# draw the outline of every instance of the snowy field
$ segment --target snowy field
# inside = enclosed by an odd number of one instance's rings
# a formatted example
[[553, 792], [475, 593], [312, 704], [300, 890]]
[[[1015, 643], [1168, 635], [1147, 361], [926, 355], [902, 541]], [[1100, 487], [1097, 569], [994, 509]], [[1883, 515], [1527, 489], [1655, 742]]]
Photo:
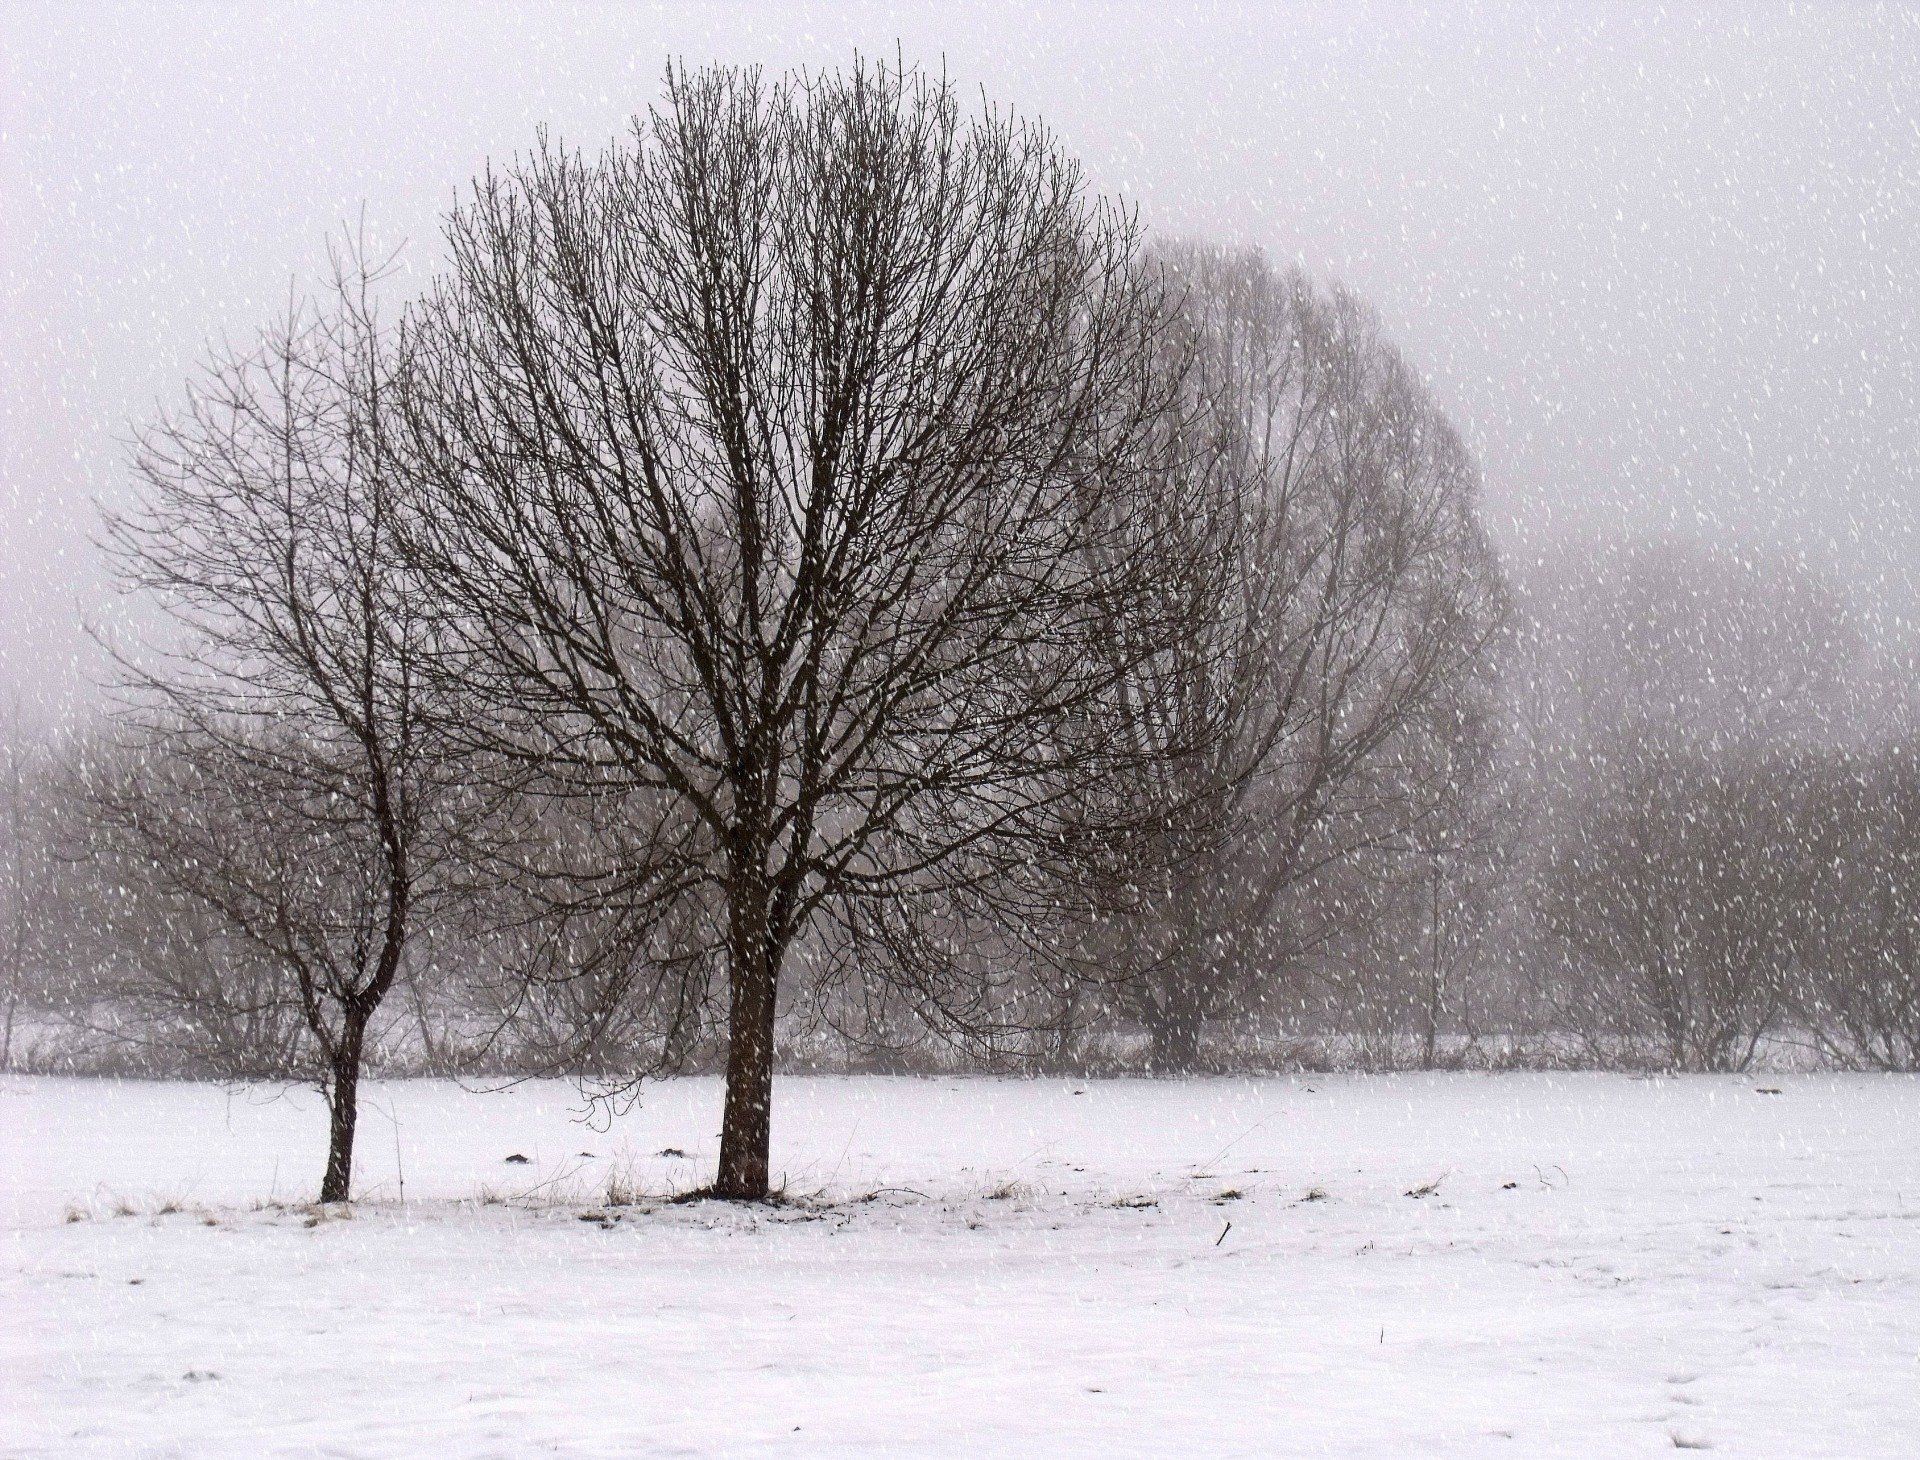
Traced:
[[548, 1083], [489, 1095], [429, 1082], [374, 1085], [360, 1125], [360, 1207], [340, 1221], [299, 1206], [317, 1183], [323, 1126], [317, 1098], [186, 1085], [16, 1078], [0, 1082], [0, 1451], [7, 1454], [306, 1455], [1130, 1454], [1627, 1456], [1692, 1447], [1754, 1457], [1920, 1454], [1920, 1082], [1896, 1077], [1639, 1078], [1571, 1076], [1337, 1077], [1180, 1083], [792, 1078], [779, 1084], [774, 1153], [794, 1206], [752, 1211], [661, 1200], [711, 1176], [719, 1091], [711, 1080], [660, 1084], [609, 1129], [578, 1124], [572, 1088]]

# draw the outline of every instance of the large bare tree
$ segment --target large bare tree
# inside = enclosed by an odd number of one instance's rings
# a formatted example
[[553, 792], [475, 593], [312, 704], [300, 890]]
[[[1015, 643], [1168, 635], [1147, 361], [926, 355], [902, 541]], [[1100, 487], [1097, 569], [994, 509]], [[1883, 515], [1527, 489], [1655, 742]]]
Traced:
[[127, 588], [150, 595], [165, 624], [148, 651], [126, 655], [132, 683], [124, 724], [134, 755], [95, 786], [97, 810], [167, 894], [211, 915], [224, 938], [250, 954], [245, 967], [271, 969], [270, 991], [246, 999], [296, 1009], [303, 1038], [288, 1053], [289, 1072], [312, 1073], [329, 1098], [330, 1132], [321, 1201], [349, 1199], [358, 1086], [370, 1028], [440, 884], [450, 800], [426, 727], [419, 669], [425, 623], [399, 575], [395, 487], [386, 442], [394, 371], [372, 297], [380, 271], [353, 248], [340, 253], [333, 290], [314, 306], [298, 301], [252, 348], [218, 354], [194, 383], [185, 406], [140, 434], [134, 459], [140, 489], [135, 505], [109, 516], [108, 535]]
[[949, 84], [910, 70], [860, 64], [849, 73], [768, 81], [750, 70], [677, 71], [626, 142], [593, 159], [542, 140], [529, 159], [483, 178], [448, 225], [452, 272], [415, 319], [412, 433], [419, 483], [410, 554], [446, 638], [443, 665], [470, 707], [456, 722], [496, 764], [537, 766], [555, 794], [628, 802], [635, 817], [604, 849], [603, 882], [634, 919], [693, 906], [711, 961], [683, 948], [688, 978], [725, 968], [727, 1089], [716, 1195], [766, 1197], [776, 1002], [791, 953], [904, 991], [924, 1014], [957, 1027], [988, 1027], [1005, 1016], [995, 985], [964, 960], [968, 927], [1047, 911], [1050, 865], [1128, 751], [1089, 714], [1124, 668], [1105, 642], [1122, 620], [1151, 653], [1151, 618], [1140, 610], [1161, 544], [1115, 526], [1167, 397], [1156, 277], [1140, 263], [1133, 221], [1097, 200], [1045, 130], [998, 112], [965, 116]]

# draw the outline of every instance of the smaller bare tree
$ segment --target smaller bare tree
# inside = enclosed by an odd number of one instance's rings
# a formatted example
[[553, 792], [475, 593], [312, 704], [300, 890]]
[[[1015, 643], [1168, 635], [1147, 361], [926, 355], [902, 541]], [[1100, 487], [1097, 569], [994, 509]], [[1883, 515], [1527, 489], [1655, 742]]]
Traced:
[[400, 975], [408, 945], [442, 889], [451, 796], [428, 727], [418, 671], [425, 628], [400, 578], [393, 537], [397, 505], [385, 434], [398, 374], [372, 302], [382, 271], [353, 248], [338, 254], [332, 290], [318, 307], [296, 301], [251, 351], [219, 353], [194, 385], [185, 408], [140, 435], [134, 462], [142, 494], [133, 509], [108, 515], [108, 539], [127, 589], [152, 595], [171, 634], [144, 656], [123, 655], [132, 690], [122, 720], [133, 758], [98, 787], [96, 810], [167, 895], [200, 909], [276, 976], [268, 1001], [298, 1008], [301, 1043], [287, 1054], [288, 1073], [313, 1072], [329, 1100], [329, 1143], [321, 1200], [349, 1199], [359, 1083], [374, 1018]]

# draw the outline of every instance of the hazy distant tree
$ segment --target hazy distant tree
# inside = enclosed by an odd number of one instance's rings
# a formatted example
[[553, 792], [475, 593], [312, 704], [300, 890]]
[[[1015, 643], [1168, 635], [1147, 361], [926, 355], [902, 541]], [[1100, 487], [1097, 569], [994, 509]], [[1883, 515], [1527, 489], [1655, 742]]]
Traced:
[[1507, 677], [1536, 807], [1578, 811], [1588, 781], [1625, 769], [1625, 759], [1641, 747], [1689, 746], [1705, 756], [1749, 755], [1782, 742], [1817, 743], [1846, 721], [1850, 697], [1849, 668], [1858, 650], [1858, 631], [1836, 586], [1808, 563], [1776, 552], [1741, 550], [1703, 542], [1635, 540], [1591, 547], [1564, 545], [1545, 554], [1520, 577], [1514, 639]]
[[479, 882], [453, 935], [465, 964], [455, 997], [479, 1034], [478, 1053], [492, 1062], [524, 1073], [566, 1073], [616, 1081], [635, 1069], [676, 1068], [713, 1050], [715, 991], [724, 987], [722, 962], [704, 932], [708, 909], [683, 886], [666, 893], [653, 877], [653, 849], [683, 831], [671, 824], [686, 813], [674, 798], [654, 790], [604, 791], [578, 796], [532, 793], [501, 800], [479, 836], [468, 839], [480, 854], [471, 867]]
[[1132, 789], [1160, 846], [1125, 849], [1115, 871], [1128, 907], [1094, 936], [1106, 955], [1137, 974], [1122, 995], [1150, 1031], [1156, 1070], [1193, 1069], [1206, 1022], [1262, 1003], [1274, 971], [1295, 961], [1340, 922], [1341, 908], [1298, 895], [1343, 861], [1382, 849], [1412, 851], [1418, 831], [1471, 789], [1481, 770], [1486, 651], [1503, 614], [1502, 577], [1477, 515], [1477, 472], [1459, 437], [1362, 305], [1345, 293], [1323, 294], [1297, 273], [1279, 273], [1261, 256], [1181, 249], [1169, 257], [1187, 291], [1182, 323], [1197, 361], [1150, 512], [1190, 538], [1193, 573], [1162, 576], [1155, 613], [1181, 626], [1173, 652], [1132, 658], [1115, 700], [1139, 770]]
[[1920, 749], [1903, 741], [1848, 758], [1836, 757], [1823, 778], [1822, 789], [1840, 826], [1840, 851], [1820, 901], [1822, 934], [1801, 987], [1798, 1014], [1825, 1051], [1839, 1059], [1885, 1070], [1920, 1070]]
[[0, 740], [0, 1070], [11, 1066], [17, 1017], [31, 991], [40, 925], [48, 916], [52, 890], [45, 824], [35, 795], [40, 777], [35, 748], [28, 745], [16, 722], [3, 727], [6, 737]]
[[304, 886], [338, 869], [299, 860], [307, 847], [288, 842], [262, 826], [263, 807], [239, 775], [209, 778], [204, 765], [160, 739], [143, 737], [137, 745], [83, 744], [63, 772], [64, 814], [57, 853], [63, 867], [61, 909], [76, 925], [62, 941], [67, 997], [64, 1024], [79, 1036], [78, 1049], [139, 1070], [243, 1080], [320, 1077], [300, 998], [280, 959], [244, 933], [223, 910], [231, 898], [232, 859], [258, 863], [249, 880], [262, 883], [270, 863], [284, 881]]
[[1648, 1045], [1662, 1065], [1680, 1070], [1740, 1070], [1752, 1063], [1764, 1038], [1778, 1030], [1802, 975], [1822, 910], [1820, 875], [1837, 857], [1839, 828], [1808, 760], [1783, 754], [1752, 762], [1705, 756], [1691, 749], [1638, 744], [1606, 795], [1595, 797], [1547, 875], [1543, 925], [1565, 961], [1558, 997], [1568, 1023], [1612, 1056]]
[[186, 407], [140, 435], [135, 461], [141, 490], [136, 505], [109, 518], [109, 535], [127, 589], [147, 593], [166, 616], [168, 638], [136, 669], [123, 727], [134, 757], [96, 786], [98, 815], [120, 836], [120, 855], [141, 860], [167, 895], [200, 908], [277, 979], [271, 996], [246, 991], [246, 1002], [297, 1006], [302, 1038], [289, 1072], [313, 1072], [329, 1099], [330, 1131], [322, 1201], [349, 1199], [358, 1085], [371, 1022], [400, 974], [410, 939], [431, 905], [446, 848], [444, 766], [427, 734], [419, 673], [424, 622], [400, 575], [395, 536], [397, 503], [386, 443], [393, 368], [370, 297], [378, 271], [343, 255], [334, 292], [317, 307], [298, 304], [249, 351], [218, 354], [194, 384]]
[[959, 1031], [991, 1029], [1008, 1016], [993, 975], [959, 958], [971, 925], [1015, 926], [1049, 912], [1048, 866], [1065, 836], [1098, 832], [1085, 810], [1128, 752], [1087, 713], [1122, 671], [1104, 639], [1124, 619], [1151, 652], [1151, 623], [1137, 608], [1161, 544], [1119, 532], [1103, 501], [1129, 491], [1164, 388], [1152, 342], [1161, 313], [1129, 219], [1089, 196], [1078, 168], [1042, 129], [994, 111], [966, 120], [947, 83], [865, 64], [848, 73], [776, 82], [729, 68], [670, 74], [665, 103], [597, 160], [542, 142], [528, 160], [483, 179], [448, 224], [452, 273], [419, 314], [413, 444], [422, 490], [410, 553], [446, 636], [444, 667], [469, 700], [459, 724], [487, 755], [539, 767], [556, 795], [654, 798], [600, 869], [636, 917], [691, 907], [687, 977], [726, 970], [727, 1085], [716, 1195], [766, 1196], [775, 1012], [790, 954], [902, 991], [923, 1016]]
[[[167, 1073], [213, 1073], [244, 1078], [284, 1073], [299, 1037], [298, 1009], [254, 950], [235, 947], [210, 909], [169, 892], [142, 850], [96, 819], [101, 794], [133, 773], [134, 758], [83, 736], [0, 746], [0, 975], [4, 975], [8, 1038], [21, 1011], [33, 1014], [37, 1056]], [[170, 804], [168, 815], [200, 815], [204, 808], [184, 798]], [[145, 792], [157, 806], [166, 798], [155, 781]]]
[[[1710, 928], [1764, 927], [1787, 888], [1770, 885], [1756, 853], [1729, 871], [1690, 828], [1703, 816], [1742, 847], [1763, 836], [1774, 854], [1803, 859], [1808, 841], [1783, 820], [1794, 798], [1808, 794], [1804, 764], [1775, 788], [1781, 804], [1773, 807], [1757, 767], [1791, 763], [1790, 750], [1824, 744], [1849, 725], [1857, 631], [1836, 588], [1805, 562], [1783, 554], [1690, 542], [1632, 542], [1550, 552], [1525, 574], [1509, 675], [1515, 720], [1514, 752], [1505, 769], [1527, 818], [1513, 870], [1507, 939], [1516, 966], [1549, 1023], [1580, 1023], [1591, 1041], [1652, 1040], [1670, 1063], [1735, 1061], [1755, 1028], [1778, 1021], [1787, 973], [1757, 964], [1708, 982], [1656, 972], [1650, 984], [1610, 956], [1570, 957], [1569, 935], [1583, 942], [1636, 902], [1649, 936], [1699, 940]], [[1804, 946], [1787, 950], [1791, 965], [1804, 969]], [[1665, 920], [1652, 919], [1655, 897], [1667, 899]], [[1651, 862], [1638, 862], [1633, 847], [1647, 840]], [[1687, 797], [1708, 794], [1715, 805], [1692, 808]]]

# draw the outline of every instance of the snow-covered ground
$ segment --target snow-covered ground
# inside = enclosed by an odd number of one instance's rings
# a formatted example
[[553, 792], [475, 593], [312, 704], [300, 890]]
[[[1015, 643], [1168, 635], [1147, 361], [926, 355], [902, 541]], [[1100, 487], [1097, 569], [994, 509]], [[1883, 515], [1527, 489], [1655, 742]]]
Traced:
[[[711, 1175], [719, 1092], [711, 1080], [660, 1083], [607, 1130], [580, 1124], [572, 1088], [549, 1084], [484, 1094], [428, 1081], [373, 1086], [361, 1125], [360, 1204], [348, 1221], [300, 1208], [317, 1181], [323, 1128], [317, 1098], [202, 1086], [16, 1078], [0, 1082], [0, 1453], [238, 1455], [1144, 1454], [1625, 1456], [1696, 1446], [1741, 1456], [1920, 1454], [1920, 1081], [1891, 1077], [1640, 1078], [1573, 1075], [1335, 1077], [1179, 1083], [789, 1078], [777, 1088], [775, 1156], [796, 1206], [754, 1211], [658, 1201]], [[646, 1193], [637, 1205], [607, 1207], [608, 1182]]]

